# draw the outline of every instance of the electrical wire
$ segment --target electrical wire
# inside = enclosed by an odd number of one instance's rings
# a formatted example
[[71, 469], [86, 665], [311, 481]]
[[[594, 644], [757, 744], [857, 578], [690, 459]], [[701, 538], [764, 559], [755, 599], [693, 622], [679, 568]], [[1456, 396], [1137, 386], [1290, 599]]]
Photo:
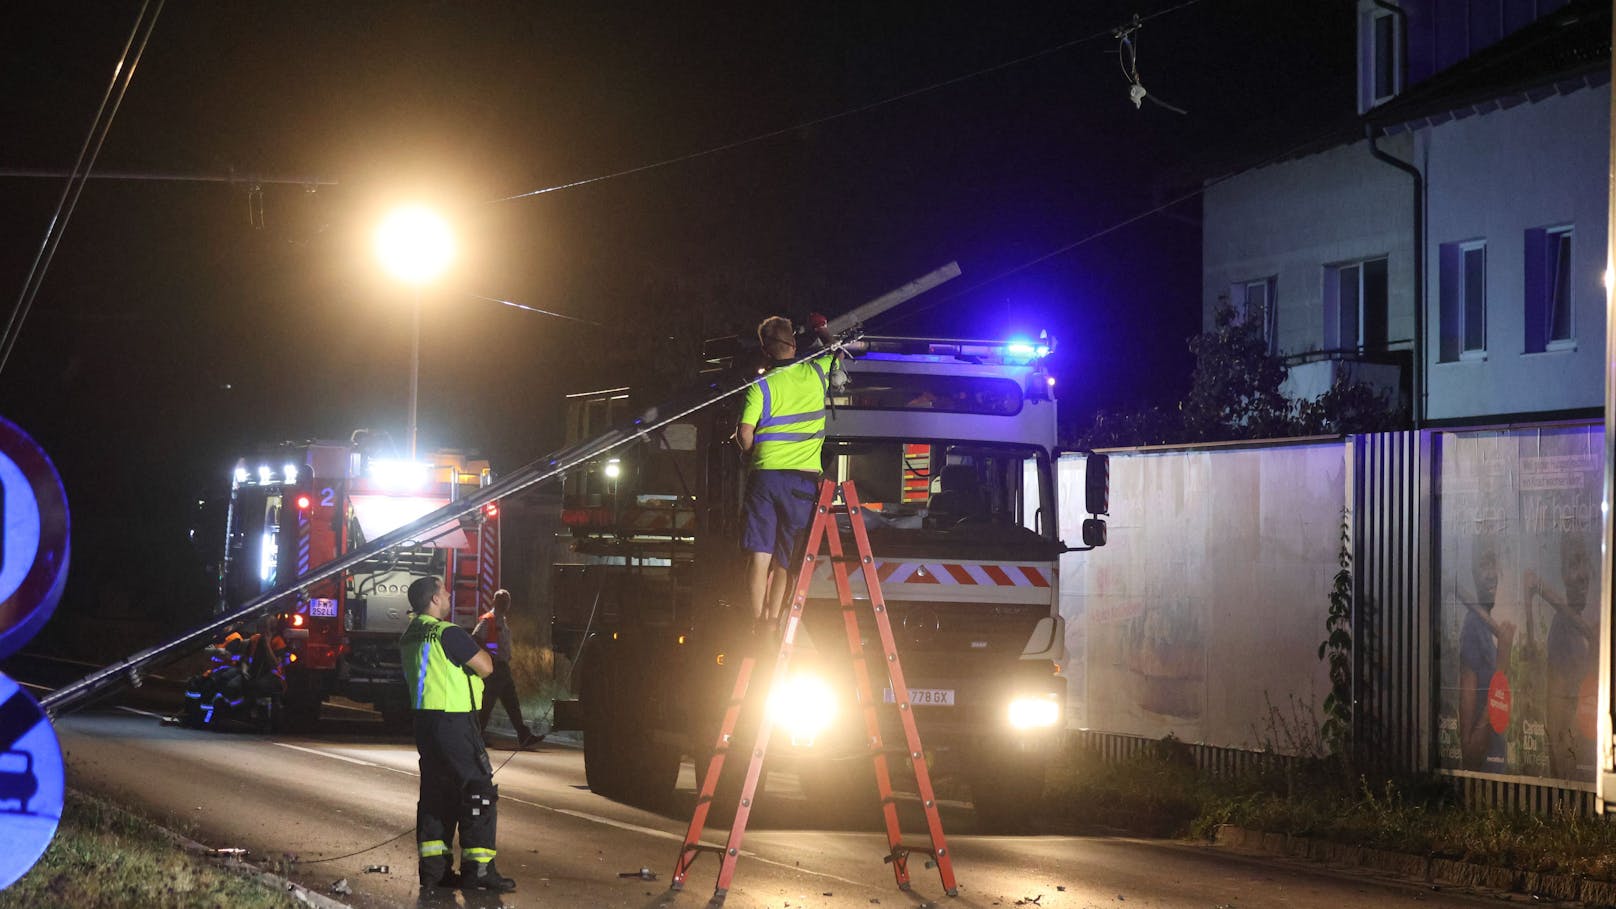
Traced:
[[[4, 369], [33, 305], [84, 187], [93, 168], [167, 0], [159, 0], [148, 21], [145, 16], [152, 0], [144, 0], [86, 137], [48, 225], [45, 236], [31, 266], [0, 342], [0, 373]], [[133, 59], [125, 71], [124, 64], [144, 22], [145, 29]], [[115, 90], [116, 95], [109, 113], [106, 106]]]
[[596, 326], [602, 326], [600, 322], [557, 312], [550, 311], [504, 299], [485, 296], [464, 291], [465, 296], [471, 297], [476, 299], [500, 304], [529, 312]]
[[[488, 200], [488, 204], [514, 201], [589, 185], [595, 183], [645, 172], [720, 153], [860, 114], [1016, 66], [1103, 38], [1116, 37], [1117, 29], [1109, 28], [1018, 57], [837, 112], [719, 145], [654, 162], [564, 183]], [[1142, 17], [1136, 16], [1131, 20], [1135, 28], [1142, 23], [1181, 11], [1204, 0], [1184, 0], [1174, 5]]]
[[1221, 183], [1287, 158], [1335, 133], [1336, 127], [1322, 131], [1257, 163], [1207, 181], [1197, 188], [1158, 205], [1093, 232], [1077, 240], [1007, 269], [959, 290], [907, 309], [896, 317], [889, 313], [877, 317], [875, 321], [910, 318], [946, 302], [954, 300], [1049, 260], [1063, 255], [1130, 225], [1201, 195]]

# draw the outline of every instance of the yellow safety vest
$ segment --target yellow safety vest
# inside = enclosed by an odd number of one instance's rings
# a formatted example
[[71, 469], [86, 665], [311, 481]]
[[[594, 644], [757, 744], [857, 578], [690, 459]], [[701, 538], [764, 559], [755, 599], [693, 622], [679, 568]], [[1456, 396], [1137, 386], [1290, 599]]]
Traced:
[[422, 614], [416, 614], [400, 639], [403, 669], [414, 709], [466, 713], [480, 709], [484, 685], [481, 678], [450, 662], [440, 643], [442, 634], [453, 623]]
[[752, 466], [758, 470], [798, 470], [819, 473], [821, 469], [820, 456], [825, 434], [825, 401], [833, 355], [828, 353], [819, 357], [776, 370], [747, 389], [740, 422], [755, 426]]

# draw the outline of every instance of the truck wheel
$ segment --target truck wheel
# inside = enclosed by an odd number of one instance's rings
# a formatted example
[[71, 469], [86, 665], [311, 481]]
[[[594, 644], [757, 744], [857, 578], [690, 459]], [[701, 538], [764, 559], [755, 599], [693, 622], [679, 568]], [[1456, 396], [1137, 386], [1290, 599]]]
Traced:
[[676, 746], [642, 740], [634, 741], [636, 737], [629, 733], [622, 737], [632, 742], [623, 752], [624, 800], [632, 805], [659, 812], [669, 807], [676, 787], [682, 754]]
[[1043, 752], [1009, 753], [987, 750], [978, 753], [971, 762], [968, 779], [977, 818], [977, 833], [1013, 834], [1031, 832], [1033, 816], [1041, 807], [1047, 759]]
[[584, 717], [584, 752], [586, 781], [592, 792], [611, 798], [621, 797], [624, 779], [623, 752], [631, 743], [622, 740], [616, 718], [618, 705], [611, 696], [609, 681], [606, 677], [607, 668], [598, 661], [592, 661], [585, 671], [580, 693], [580, 702]]

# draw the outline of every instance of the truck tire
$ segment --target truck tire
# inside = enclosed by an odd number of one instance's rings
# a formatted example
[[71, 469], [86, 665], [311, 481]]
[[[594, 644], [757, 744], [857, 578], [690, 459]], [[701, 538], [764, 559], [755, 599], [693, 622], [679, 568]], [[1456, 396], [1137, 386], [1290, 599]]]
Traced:
[[976, 833], [1017, 834], [1032, 832], [1034, 815], [1041, 807], [1048, 756], [1042, 751], [1008, 752], [991, 749], [984, 749], [977, 752], [970, 764], [967, 777], [977, 818]]
[[322, 702], [317, 698], [287, 695], [277, 706], [278, 712], [277, 731], [285, 731], [297, 733], [306, 733], [314, 731], [318, 725]]
[[619, 721], [620, 699], [613, 696], [609, 665], [605, 659], [591, 659], [586, 666], [579, 696], [584, 719], [584, 750], [586, 782], [592, 792], [610, 798], [620, 798], [623, 794], [625, 777], [622, 755], [629, 743], [622, 740]]
[[682, 756], [677, 746], [651, 741], [647, 730], [642, 727], [637, 730], [619, 730], [621, 738], [629, 743], [621, 752], [623, 759], [620, 766], [623, 776], [622, 799], [629, 804], [659, 813], [670, 807], [675, 790]]

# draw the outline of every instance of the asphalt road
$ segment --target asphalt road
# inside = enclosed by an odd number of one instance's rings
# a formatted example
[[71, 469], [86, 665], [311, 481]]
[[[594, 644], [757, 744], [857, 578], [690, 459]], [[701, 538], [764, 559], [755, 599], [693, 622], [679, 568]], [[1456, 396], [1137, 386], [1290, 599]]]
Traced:
[[[139, 808], [209, 846], [246, 848], [255, 861], [272, 866], [294, 857], [287, 874], [317, 891], [346, 878], [354, 906], [541, 906], [646, 907], [707, 905], [718, 865], [703, 855], [684, 893], [671, 893], [666, 887], [687, 817], [649, 813], [597, 797], [585, 787], [581, 751], [554, 743], [525, 752], [493, 750], [501, 791], [498, 865], [520, 883], [517, 892], [502, 897], [422, 896], [414, 880], [415, 754], [409, 742], [387, 737], [360, 715], [339, 722], [330, 712], [320, 735], [263, 737], [244, 732], [198, 732], [159, 725], [156, 715], [125, 707], [104, 707], [63, 718], [57, 725], [69, 766], [69, 785]], [[1091, 907], [1228, 907], [1476, 907], [1490, 901], [1294, 863], [1247, 859], [1210, 846], [1098, 836], [991, 837], [971, 835], [972, 813], [966, 805], [949, 806], [943, 815], [962, 891], [956, 899], [943, 897], [936, 872], [913, 862], [914, 890], [906, 895], [895, 888], [879, 831], [814, 828], [823, 823], [786, 774], [775, 774], [752, 823], [727, 907], [1034, 906], [1044, 909]], [[905, 818], [905, 830], [923, 843], [924, 830], [916, 810]], [[619, 876], [644, 866], [659, 876], [655, 882]], [[687, 764], [680, 785], [693, 789], [693, 776]], [[366, 873], [375, 865], [390, 866], [390, 873]], [[721, 841], [722, 831], [709, 831], [709, 842]]]

